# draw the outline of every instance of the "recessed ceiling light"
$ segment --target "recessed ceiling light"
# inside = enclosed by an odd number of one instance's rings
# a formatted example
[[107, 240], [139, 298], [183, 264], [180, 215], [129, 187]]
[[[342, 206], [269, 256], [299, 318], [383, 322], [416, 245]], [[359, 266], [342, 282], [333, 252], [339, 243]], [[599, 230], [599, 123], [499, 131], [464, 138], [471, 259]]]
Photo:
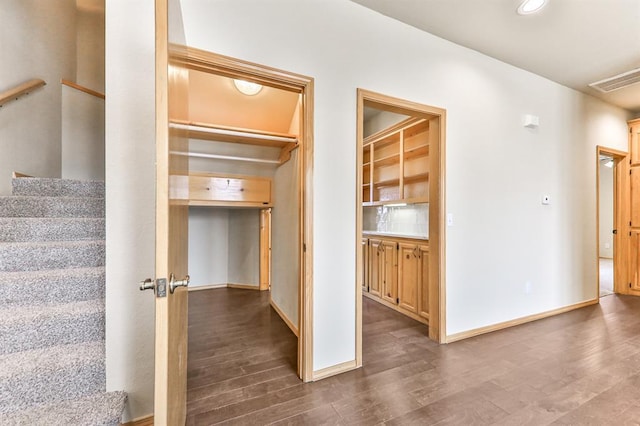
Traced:
[[234, 79], [234, 84], [237, 89], [242, 93], [246, 95], [251, 96], [258, 94], [262, 90], [263, 86], [257, 83], [249, 82], [244, 80]]
[[525, 15], [529, 14], [534, 13], [542, 9], [545, 4], [546, 4], [547, 0], [524, 0], [517, 9], [517, 13], [521, 15]]

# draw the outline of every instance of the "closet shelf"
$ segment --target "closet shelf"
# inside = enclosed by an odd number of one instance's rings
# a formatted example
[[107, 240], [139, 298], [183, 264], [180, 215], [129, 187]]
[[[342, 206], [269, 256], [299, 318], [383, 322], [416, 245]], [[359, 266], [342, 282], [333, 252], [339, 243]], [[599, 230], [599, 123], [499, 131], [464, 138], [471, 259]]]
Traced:
[[298, 140], [295, 135], [271, 132], [265, 132], [248, 129], [237, 128], [197, 122], [172, 120], [169, 127], [174, 130], [187, 132], [188, 137], [205, 140], [246, 144], [262, 146], [284, 148], [293, 145], [297, 145]]

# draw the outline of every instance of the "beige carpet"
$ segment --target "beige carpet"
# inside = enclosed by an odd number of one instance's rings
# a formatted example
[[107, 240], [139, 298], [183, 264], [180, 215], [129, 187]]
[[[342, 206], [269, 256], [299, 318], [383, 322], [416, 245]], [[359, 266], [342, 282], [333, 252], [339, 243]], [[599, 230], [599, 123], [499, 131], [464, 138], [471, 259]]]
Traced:
[[600, 258], [599, 261], [600, 287], [600, 297], [607, 296], [613, 293], [613, 259]]

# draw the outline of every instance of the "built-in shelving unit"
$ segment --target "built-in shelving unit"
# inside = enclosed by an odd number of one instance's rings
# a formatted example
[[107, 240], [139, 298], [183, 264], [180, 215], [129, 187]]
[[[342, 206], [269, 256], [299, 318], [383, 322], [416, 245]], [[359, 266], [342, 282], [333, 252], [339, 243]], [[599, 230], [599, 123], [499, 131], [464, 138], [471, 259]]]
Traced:
[[429, 123], [427, 119], [409, 118], [387, 129], [383, 130], [368, 137], [364, 140], [363, 147], [362, 190], [364, 207], [398, 202], [417, 203], [428, 202], [429, 196]]

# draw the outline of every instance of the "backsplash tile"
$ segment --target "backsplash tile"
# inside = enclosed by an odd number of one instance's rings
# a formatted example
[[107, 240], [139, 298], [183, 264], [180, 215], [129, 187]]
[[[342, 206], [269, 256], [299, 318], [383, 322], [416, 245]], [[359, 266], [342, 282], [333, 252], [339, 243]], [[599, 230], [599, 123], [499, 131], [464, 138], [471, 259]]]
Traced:
[[385, 206], [363, 207], [363, 231], [405, 235], [411, 237], [415, 237], [428, 238], [428, 226], [429, 220], [428, 203], [420, 203], [418, 204], [411, 204], [404, 206]]

